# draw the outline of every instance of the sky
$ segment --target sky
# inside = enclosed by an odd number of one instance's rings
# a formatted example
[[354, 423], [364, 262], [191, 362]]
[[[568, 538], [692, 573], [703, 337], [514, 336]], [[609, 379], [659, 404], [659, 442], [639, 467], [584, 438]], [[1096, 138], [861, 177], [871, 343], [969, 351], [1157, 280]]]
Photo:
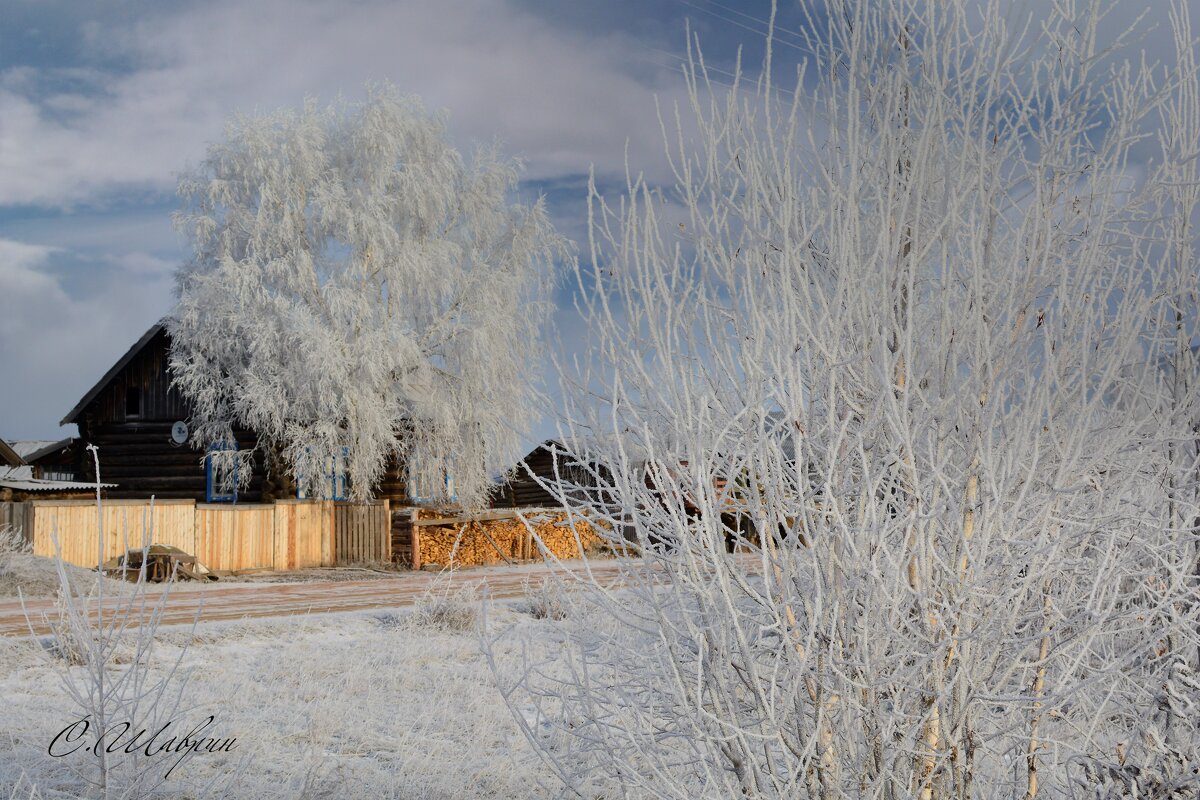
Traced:
[[[719, 78], [732, 68], [739, 46], [748, 65], [759, 60], [770, 0], [216, 0], [197, 2], [171, 0], [0, 0], [0, 438], [59, 438], [76, 432], [57, 423], [123, 352], [173, 306], [173, 274], [188, 248], [171, 224], [177, 175], [199, 162], [230, 116], [298, 106], [306, 99], [361, 98], [366, 84], [385, 80], [448, 113], [451, 139], [467, 153], [476, 142], [500, 141], [504, 152], [524, 160], [523, 201], [544, 193], [558, 229], [586, 250], [586, 176], [593, 167], [605, 190], [623, 186], [626, 163], [657, 181], [666, 179], [656, 102], [668, 107], [682, 96], [681, 63], [689, 24]], [[560, 288], [557, 337], [577, 337], [566, 292]], [[1124, 0], [1117, 11], [1117, 28], [1146, 6]], [[779, 53], [796, 55], [784, 34]], [[546, 430], [544, 419], [530, 435], [531, 442]], [[785, 7], [780, 16], [785, 33], [791, 18]]]
[[174, 272], [188, 248], [171, 223], [178, 173], [197, 165], [230, 116], [298, 106], [306, 99], [362, 98], [366, 84], [386, 80], [449, 114], [450, 135], [464, 152], [492, 139], [526, 164], [522, 200], [545, 194], [560, 232], [583, 244], [587, 171], [594, 166], [602, 183], [620, 186], [626, 159], [651, 174], [663, 168], [656, 98], [668, 104], [682, 91], [679, 69], [689, 22], [715, 64], [730, 66], [739, 44], [758, 51], [769, 0], [737, 4], [707, 0], [354, 0], [347, 2], [261, 0], [68, 2], [64, 0], [0, 0], [0, 385], [0, 438], [60, 438], [76, 431], [57, 422], [148, 327], [172, 309]]

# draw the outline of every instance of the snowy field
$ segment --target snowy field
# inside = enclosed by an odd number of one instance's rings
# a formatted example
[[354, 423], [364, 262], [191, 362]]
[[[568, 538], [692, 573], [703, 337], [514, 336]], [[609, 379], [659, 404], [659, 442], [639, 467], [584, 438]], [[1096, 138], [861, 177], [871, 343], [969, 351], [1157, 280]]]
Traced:
[[[198, 753], [173, 773], [164, 793], [179, 797], [234, 797], [527, 798], [556, 796], [553, 776], [528, 746], [496, 689], [476, 632], [479, 604], [451, 603], [443, 607], [423, 606], [394, 613], [379, 612], [206, 625], [160, 629], [154, 657], [156, 669], [168, 668], [188, 644], [182, 665], [189, 677], [175, 719], [190, 726], [212, 715], [211, 737], [237, 739], [230, 753]], [[90, 754], [51, 757], [47, 751], [58, 732], [80, 717], [61, 684], [62, 659], [27, 639], [0, 638], [0, 695], [5, 701], [5, 722], [0, 740], [0, 787], [14, 787], [0, 797], [78, 797], [85, 792], [96, 761]], [[554, 651], [561, 623], [534, 618], [524, 600], [489, 605], [487, 615], [491, 629], [516, 626], [544, 657]], [[498, 648], [501, 671], [518, 669], [515, 647]], [[148, 760], [147, 768], [166, 773], [175, 757], [164, 754]]]

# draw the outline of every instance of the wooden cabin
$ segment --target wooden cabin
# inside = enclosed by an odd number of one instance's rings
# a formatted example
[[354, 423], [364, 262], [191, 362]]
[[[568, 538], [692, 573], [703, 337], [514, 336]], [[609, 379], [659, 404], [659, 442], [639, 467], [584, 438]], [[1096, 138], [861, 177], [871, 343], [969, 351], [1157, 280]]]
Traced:
[[[79, 430], [78, 473], [83, 480], [95, 480], [95, 464], [88, 443], [98, 447], [100, 474], [104, 482], [117, 484], [105, 493], [112, 498], [193, 499], [203, 501], [211, 497], [204, 455], [192, 447], [174, 423], [188, 423], [189, 408], [171, 382], [168, 370], [170, 339], [161, 321], [152, 327], [109, 369], [62, 420], [61, 425], [76, 424]], [[248, 488], [237, 496], [239, 500], [256, 501], [262, 498], [265, 469], [257, 462]], [[238, 431], [238, 447], [252, 447], [256, 440], [252, 433]]]
[[493, 497], [492, 506], [498, 508], [556, 507], [560, 504], [553, 494], [539, 484], [539, 479], [544, 483], [553, 484], [557, 477], [580, 486], [581, 502], [599, 503], [608, 495], [601, 487], [611, 482], [611, 472], [603, 464], [593, 463], [585, 465], [569, 455], [560, 442], [548, 439], [533, 449], [519, 462], [510, 478], [500, 485], [499, 489]]
[[[255, 455], [249, 485], [235, 495], [222, 493], [219, 482], [212, 479], [211, 456], [194, 448], [187, 429], [191, 408], [172, 383], [169, 371], [170, 337], [162, 321], [154, 325], [108, 370], [63, 419], [60, 424], [77, 424], [79, 431], [75, 467], [80, 480], [95, 480], [95, 467], [88, 444], [97, 445], [102, 481], [116, 485], [105, 493], [111, 498], [193, 499], [202, 502], [264, 502], [297, 497], [295, 482], [281, 469], [270, 470], [259, 451]], [[391, 464], [375, 495], [401, 505], [407, 500], [407, 478], [400, 466]], [[254, 448], [258, 439], [252, 430], [234, 430], [238, 449]], [[345, 481], [331, 483], [345, 490]]]

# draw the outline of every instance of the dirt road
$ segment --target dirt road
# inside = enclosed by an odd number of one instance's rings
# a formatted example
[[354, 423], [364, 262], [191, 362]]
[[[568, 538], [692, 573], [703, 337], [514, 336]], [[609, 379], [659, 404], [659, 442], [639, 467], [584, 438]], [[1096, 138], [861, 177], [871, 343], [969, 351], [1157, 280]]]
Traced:
[[[163, 624], [191, 624], [199, 610], [201, 622], [248, 618], [341, 612], [412, 605], [434, 581], [449, 582], [453, 586], [477, 585], [485, 588], [494, 597], [512, 597], [522, 595], [526, 580], [537, 584], [551, 569], [539, 564], [508, 567], [490, 567], [441, 576], [423, 572], [404, 574], [397, 577], [350, 581], [291, 583], [181, 585], [169, 592], [163, 617]], [[0, 600], [0, 635], [21, 635], [33, 632], [40, 635], [49, 632], [46, 616], [55, 614], [53, 599], [40, 598], [26, 601], [24, 608], [18, 600]], [[603, 582], [614, 581], [618, 575], [618, 563], [610, 558], [585, 563], [581, 561], [564, 562], [564, 566], [574, 574], [582, 576], [587, 566]], [[151, 603], [156, 602], [163, 588], [153, 585], [149, 591]], [[108, 612], [117, 605], [117, 599], [105, 600], [104, 608]]]

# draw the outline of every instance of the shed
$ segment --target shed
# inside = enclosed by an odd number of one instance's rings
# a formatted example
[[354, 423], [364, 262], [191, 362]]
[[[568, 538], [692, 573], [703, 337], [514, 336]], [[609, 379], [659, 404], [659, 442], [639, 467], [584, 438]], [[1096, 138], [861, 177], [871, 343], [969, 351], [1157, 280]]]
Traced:
[[78, 479], [77, 466], [79, 458], [76, 448], [78, 440], [70, 437], [59, 440], [16, 440], [11, 442], [12, 449], [20, 455], [27, 466], [28, 477], [43, 480], [73, 481]]

